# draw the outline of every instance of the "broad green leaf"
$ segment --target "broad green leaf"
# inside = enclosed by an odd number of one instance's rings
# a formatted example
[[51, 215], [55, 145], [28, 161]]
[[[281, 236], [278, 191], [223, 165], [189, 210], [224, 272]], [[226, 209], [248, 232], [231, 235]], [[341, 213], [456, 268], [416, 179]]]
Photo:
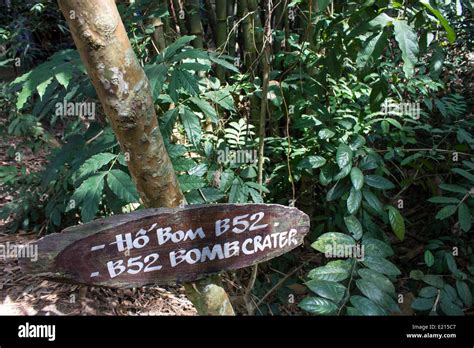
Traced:
[[354, 247], [355, 243], [354, 239], [350, 236], [343, 233], [337, 232], [329, 232], [320, 236], [315, 242], [311, 244], [311, 247], [321, 252], [330, 254], [331, 255], [335, 255], [338, 248]]
[[395, 301], [388, 294], [381, 290], [378, 284], [366, 279], [357, 279], [356, 284], [357, 288], [366, 296], [375, 303], [383, 308], [388, 310], [392, 312], [396, 312], [400, 310], [399, 309]]
[[232, 203], [244, 203], [246, 199], [247, 193], [245, 186], [240, 178], [239, 179], [238, 177], [233, 180], [231, 188], [229, 195], [229, 202]]
[[449, 184], [440, 184], [439, 187], [443, 190], [451, 192], [459, 193], [464, 194], [468, 192], [469, 190], [466, 188], [459, 185]]
[[317, 11], [320, 12], [324, 12], [327, 7], [331, 2], [331, 0], [317, 0], [318, 8], [317, 6]]
[[457, 206], [455, 205], [450, 205], [443, 207], [436, 215], [436, 219], [441, 220], [443, 220], [449, 217], [455, 213], [457, 209]]
[[367, 298], [362, 296], [356, 295], [352, 296], [351, 295], [350, 301], [353, 306], [360, 312], [364, 315], [367, 316], [378, 316], [387, 315], [387, 312], [379, 306]]
[[448, 20], [443, 16], [439, 10], [431, 6], [428, 0], [420, 0], [421, 3], [436, 17], [441, 24], [445, 30], [447, 34], [447, 37], [450, 43], [454, 43], [456, 39], [456, 35], [454, 30], [453, 29], [449, 24]]
[[256, 203], [264, 203], [264, 201], [262, 197], [258, 191], [252, 188], [248, 188], [248, 191], [253, 202]]
[[473, 183], [474, 183], [474, 175], [467, 171], [463, 169], [459, 168], [453, 168], [451, 171], [462, 176], [467, 179]]
[[417, 298], [412, 301], [411, 306], [414, 310], [421, 311], [427, 311], [432, 309], [434, 305], [435, 299], [436, 298]]
[[59, 84], [61, 84], [66, 90], [72, 77], [72, 66], [67, 67], [69, 68], [64, 68], [60, 71], [55, 74], [55, 77]]
[[457, 198], [453, 197], [440, 196], [436, 196], [429, 199], [427, 200], [432, 203], [445, 204], [457, 204], [461, 201]]
[[75, 176], [75, 180], [79, 180], [91, 174], [93, 174], [98, 170], [105, 165], [109, 163], [117, 157], [117, 155], [111, 153], [103, 152], [104, 153], [99, 153], [91, 157], [84, 162], [79, 168], [77, 172], [74, 176]]
[[363, 68], [372, 63], [377, 61], [380, 57], [384, 48], [386, 47], [387, 39], [387, 34], [385, 30], [381, 30], [377, 35], [377, 33], [373, 35], [366, 40], [362, 49], [357, 56], [356, 63], [358, 68]]
[[454, 303], [450, 301], [446, 300], [445, 301], [441, 300], [440, 303], [440, 307], [443, 313], [447, 315], [454, 316], [463, 316], [464, 314], [463, 310], [457, 305]]
[[114, 194], [119, 198], [125, 202], [129, 203], [133, 203], [138, 202], [139, 196], [135, 185], [129, 175], [123, 171], [118, 169], [114, 169], [107, 173], [107, 184]]
[[308, 156], [300, 161], [298, 164], [298, 167], [304, 169], [315, 169], [321, 167], [326, 164], [326, 159], [320, 156]]
[[201, 188], [205, 186], [206, 184], [203, 178], [191, 175], [189, 175], [185, 174], [185, 175], [178, 176], [178, 180], [180, 187], [183, 192], [186, 192], [195, 189]]
[[337, 303], [341, 301], [346, 291], [346, 287], [336, 282], [327, 281], [323, 280], [310, 280], [304, 284], [312, 291], [318, 295], [325, 298], [333, 301]]
[[378, 285], [379, 288], [383, 291], [394, 294], [395, 292], [395, 287], [391, 281], [384, 275], [378, 272], [365, 268], [363, 268], [358, 270], [359, 275], [364, 279], [368, 280]]
[[424, 254], [424, 259], [425, 263], [428, 267], [432, 267], [434, 263], [434, 257], [430, 250], [426, 250]]
[[239, 69], [232, 63], [231, 63], [224, 59], [218, 58], [217, 55], [211, 53], [209, 56], [210, 60], [215, 63], [225, 68], [234, 72], [239, 73]]
[[196, 97], [193, 97], [189, 100], [193, 103], [208, 117], [209, 117], [212, 122], [217, 124], [219, 121], [216, 111], [208, 102], [200, 98]]
[[196, 147], [199, 143], [201, 139], [202, 135], [202, 131], [199, 117], [192, 112], [189, 108], [184, 108], [183, 112], [180, 113], [180, 118], [184, 128], [187, 136], [191, 143]]
[[438, 289], [434, 288], [436, 287], [429, 286], [421, 289], [419, 293], [419, 296], [426, 298], [431, 298], [437, 296], [438, 292]]
[[353, 167], [350, 174], [351, 180], [353, 187], [357, 190], [361, 190], [364, 184], [364, 177], [362, 172], [359, 168], [355, 167]]
[[389, 221], [393, 231], [399, 240], [403, 241], [405, 234], [405, 225], [404, 220], [398, 209], [392, 206], [387, 207], [388, 211]]
[[352, 215], [344, 217], [344, 221], [347, 228], [352, 235], [353, 235], [354, 239], [358, 240], [362, 237], [363, 233], [362, 225], [361, 225], [359, 221], [355, 216]]
[[465, 282], [458, 280], [456, 282], [456, 288], [460, 298], [467, 307], [471, 307], [473, 303], [472, 293], [471, 292], [468, 285]]
[[338, 146], [336, 154], [336, 160], [339, 167], [341, 169], [351, 163], [353, 154], [352, 149], [347, 145], [343, 143], [342, 143]]
[[308, 273], [308, 277], [312, 279], [339, 282], [348, 278], [349, 276], [349, 271], [341, 262], [333, 261], [335, 262], [330, 262], [324, 266], [318, 267], [312, 270]]
[[387, 189], [391, 189], [395, 188], [395, 186], [392, 182], [385, 178], [381, 176], [375, 175], [365, 175], [364, 179], [366, 184], [370, 186], [375, 188], [387, 190]]
[[326, 299], [318, 297], [306, 297], [299, 303], [299, 307], [313, 314], [326, 315], [335, 314], [338, 308], [334, 303]]
[[458, 272], [458, 270], [455, 258], [454, 257], [451, 253], [448, 252], [443, 255], [445, 255], [445, 259], [449, 270], [454, 274]]
[[326, 128], [321, 130], [318, 133], [319, 138], [323, 140], [332, 138], [335, 134], [335, 132], [334, 132], [329, 129]]
[[101, 201], [104, 184], [104, 178], [107, 172], [101, 172], [86, 179], [82, 183], [75, 191], [71, 199], [71, 200], [75, 201], [76, 207], [80, 204], [81, 208], [81, 220], [84, 222], [88, 222], [92, 220], [95, 216], [98, 210], [99, 204]]
[[390, 245], [380, 240], [373, 238], [366, 238], [364, 237], [362, 244], [364, 247], [365, 255], [384, 257], [382, 258], [393, 256], [394, 254], [393, 250]]
[[393, 24], [394, 26], [395, 38], [398, 43], [400, 48], [402, 52], [402, 58], [404, 63], [403, 70], [407, 78], [413, 77], [414, 69], [415, 65], [418, 60], [417, 56], [419, 51], [418, 44], [418, 40], [417, 35], [413, 28], [408, 25], [406, 21], [400, 20], [394, 20]]
[[384, 274], [389, 275], [395, 276], [400, 274], [401, 272], [400, 271], [394, 264], [387, 260], [381, 257], [367, 255], [364, 260], [363, 263], [364, 265], [373, 270]]
[[350, 214], [355, 214], [358, 210], [360, 206], [362, 199], [362, 195], [361, 191], [356, 190], [354, 187], [351, 187], [350, 193], [348, 198], [347, 201], [347, 208]]
[[471, 229], [472, 223], [471, 215], [469, 207], [464, 203], [463, 203], [459, 206], [458, 211], [458, 218], [461, 229], [465, 232], [467, 232]]
[[367, 189], [363, 189], [363, 197], [370, 207], [380, 214], [384, 213], [382, 204], [380, 201], [374, 193]]
[[444, 282], [441, 276], [437, 275], [433, 275], [427, 274], [429, 275], [424, 275], [422, 278], [423, 281], [428, 284], [437, 288], [443, 288], [444, 284]]
[[184, 47], [190, 42], [196, 38], [196, 36], [192, 35], [190, 36], [182, 36], [178, 38], [175, 42], [169, 45], [166, 49], [164, 53], [164, 59], [166, 60], [172, 57], [173, 57], [173, 55]]

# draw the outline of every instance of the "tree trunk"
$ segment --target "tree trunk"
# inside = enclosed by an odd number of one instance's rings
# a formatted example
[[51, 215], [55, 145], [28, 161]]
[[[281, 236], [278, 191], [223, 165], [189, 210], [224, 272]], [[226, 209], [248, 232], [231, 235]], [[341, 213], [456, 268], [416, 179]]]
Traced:
[[[184, 204], [184, 197], [179, 187], [172, 164], [166, 151], [158, 125], [149, 82], [132, 49], [114, 0], [59, 0], [59, 6], [65, 17], [78, 50], [117, 138], [123, 152], [127, 154], [129, 171], [137, 186], [138, 191], [146, 207], [176, 207]], [[192, 293], [188, 294], [191, 299], [199, 299], [203, 303], [214, 302], [206, 306], [197, 306], [197, 308], [212, 308], [213, 312], [200, 312], [200, 314], [234, 314], [226, 293], [219, 285], [213, 284], [210, 279], [197, 282], [195, 286], [187, 286]], [[204, 291], [210, 287], [215, 291]]]

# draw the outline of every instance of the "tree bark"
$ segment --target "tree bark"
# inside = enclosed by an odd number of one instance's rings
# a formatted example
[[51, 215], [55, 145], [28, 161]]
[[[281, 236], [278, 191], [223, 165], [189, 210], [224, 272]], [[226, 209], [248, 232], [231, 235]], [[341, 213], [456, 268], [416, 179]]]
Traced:
[[[220, 53], [224, 53], [224, 46], [226, 41], [227, 35], [227, 5], [226, 0], [216, 0], [216, 19], [217, 23], [216, 26], [216, 51]], [[223, 82], [225, 81], [225, 71], [223, 67], [219, 66], [216, 69], [216, 74], [220, 81]]]
[[[146, 207], [176, 207], [184, 204], [184, 197], [179, 187], [173, 167], [165, 147], [158, 125], [149, 82], [134, 53], [119, 14], [114, 0], [59, 0], [59, 6], [66, 19], [78, 50], [117, 138], [123, 152], [127, 154], [129, 170]], [[199, 312], [201, 314], [234, 314], [226, 293], [218, 284], [211, 287], [217, 295], [213, 297], [209, 292], [198, 291], [210, 286], [211, 280], [203, 280], [190, 287], [192, 292], [188, 294], [191, 299], [196, 298], [205, 303], [214, 301], [213, 305], [201, 306], [197, 308], [221, 308], [211, 313]]]

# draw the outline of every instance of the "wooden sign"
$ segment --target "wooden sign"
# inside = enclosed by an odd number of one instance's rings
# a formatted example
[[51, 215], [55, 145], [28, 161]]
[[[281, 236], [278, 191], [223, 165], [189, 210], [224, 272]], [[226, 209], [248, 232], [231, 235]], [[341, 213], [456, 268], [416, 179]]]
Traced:
[[225, 270], [234, 270], [265, 261], [288, 252], [301, 244], [309, 229], [309, 217], [295, 208], [272, 204], [216, 204], [214, 205], [199, 205], [173, 209], [166, 208], [141, 210], [128, 214], [118, 215], [65, 229], [62, 233], [53, 234], [38, 240], [39, 259], [26, 265], [31, 272], [40, 274], [50, 279], [119, 288], [141, 286], [154, 283], [163, 284], [194, 280], [209, 274]]

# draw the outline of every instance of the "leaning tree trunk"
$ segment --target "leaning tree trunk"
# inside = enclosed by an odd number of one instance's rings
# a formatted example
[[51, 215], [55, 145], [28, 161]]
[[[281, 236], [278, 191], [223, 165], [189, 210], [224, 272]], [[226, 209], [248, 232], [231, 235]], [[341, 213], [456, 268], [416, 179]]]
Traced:
[[186, 17], [188, 21], [189, 33], [196, 36], [192, 43], [195, 48], [203, 49], [203, 31], [200, 13], [200, 0], [189, 0], [185, 3], [187, 3], [187, 10]]
[[[220, 53], [224, 53], [225, 45], [227, 37], [227, 4], [226, 0], [216, 0], [216, 51]], [[223, 67], [219, 66], [216, 69], [216, 74], [222, 83], [225, 81], [225, 71]]]
[[[65, 17], [82, 60], [90, 77], [123, 152], [127, 154], [129, 170], [137, 186], [138, 191], [146, 207], [176, 207], [184, 203], [184, 197], [178, 185], [174, 170], [164, 145], [158, 125], [149, 82], [132, 49], [114, 0], [59, 0], [59, 6]], [[191, 293], [187, 295], [193, 300], [198, 310], [203, 309], [199, 314], [234, 314], [227, 295], [223, 289], [208, 279], [186, 287]]]

